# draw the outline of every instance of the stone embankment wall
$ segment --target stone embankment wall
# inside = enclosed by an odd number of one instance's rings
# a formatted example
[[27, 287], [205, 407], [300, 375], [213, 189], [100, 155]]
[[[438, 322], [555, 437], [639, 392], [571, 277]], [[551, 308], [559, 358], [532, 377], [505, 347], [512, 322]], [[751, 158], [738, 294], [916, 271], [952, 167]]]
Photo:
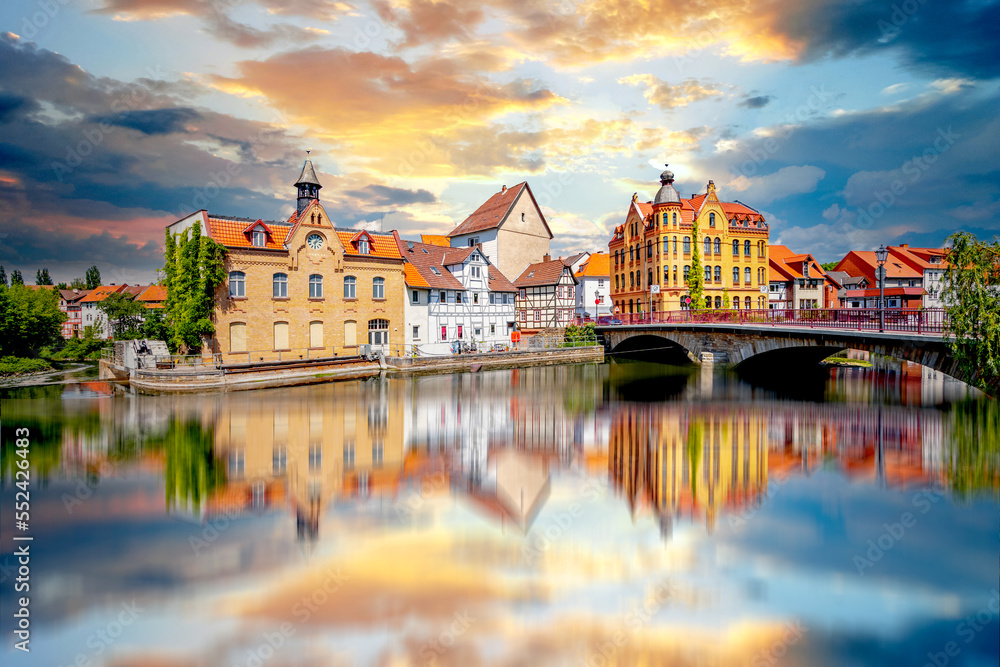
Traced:
[[468, 371], [476, 365], [484, 369], [497, 369], [572, 363], [599, 363], [604, 361], [604, 349], [601, 345], [572, 348], [560, 348], [520, 351], [470, 354], [433, 358], [410, 358], [390, 357], [385, 360], [391, 371], [410, 373], [440, 373]]

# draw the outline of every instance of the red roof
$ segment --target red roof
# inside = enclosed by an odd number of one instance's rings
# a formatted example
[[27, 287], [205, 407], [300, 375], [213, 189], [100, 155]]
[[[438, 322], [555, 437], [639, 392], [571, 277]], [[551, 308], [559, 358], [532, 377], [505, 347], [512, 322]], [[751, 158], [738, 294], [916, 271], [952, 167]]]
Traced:
[[591, 255], [588, 259], [579, 269], [576, 274], [576, 277], [610, 277], [610, 255], [606, 253], [602, 253], [598, 252]]
[[[874, 251], [851, 251], [841, 260], [835, 268], [836, 271], [843, 271], [852, 276], [863, 276], [868, 278], [870, 284], [876, 284], [876, 273], [878, 265], [877, 259]], [[885, 265], [887, 279], [923, 278], [923, 273], [907, 265], [897, 257], [890, 255]]]
[[526, 182], [522, 182], [510, 188], [503, 188], [491, 197], [451, 232], [446, 236], [453, 237], [498, 228], [503, 224], [523, 190], [529, 195], [551, 239], [552, 234], [534, 198], [530, 188]]
[[530, 264], [514, 282], [515, 287], [555, 285], [559, 283], [564, 270], [568, 270], [569, 268], [562, 259], [556, 259], [533, 264]]
[[379, 234], [366, 231], [358, 232], [335, 230], [337, 236], [344, 247], [345, 255], [352, 256], [364, 256], [358, 250], [357, 241], [364, 237], [369, 238], [369, 252], [367, 256], [398, 259], [402, 257], [397, 246], [394, 236], [390, 234]]
[[162, 302], [166, 300], [167, 296], [166, 288], [160, 285], [150, 285], [144, 289], [137, 298], [139, 301], [148, 302]]
[[[220, 218], [207, 216], [206, 218], [209, 228], [208, 232], [211, 238], [221, 245], [228, 247], [251, 248], [262, 250], [284, 250], [284, 243], [292, 228], [291, 225], [273, 222], [265, 223], [259, 220], [248, 224], [245, 220]], [[266, 229], [265, 243], [263, 247], [253, 246], [252, 241], [252, 230], [259, 225]]]
[[488, 266], [488, 281], [491, 292], [516, 292], [517, 288], [494, 266]]
[[421, 234], [421, 241], [426, 244], [437, 245], [443, 247], [450, 247], [450, 241], [447, 235], [441, 235]]
[[112, 294], [125, 291], [128, 286], [125, 284], [121, 285], [100, 286], [91, 291], [87, 296], [80, 300], [81, 303], [94, 302], [100, 302], [102, 301]]

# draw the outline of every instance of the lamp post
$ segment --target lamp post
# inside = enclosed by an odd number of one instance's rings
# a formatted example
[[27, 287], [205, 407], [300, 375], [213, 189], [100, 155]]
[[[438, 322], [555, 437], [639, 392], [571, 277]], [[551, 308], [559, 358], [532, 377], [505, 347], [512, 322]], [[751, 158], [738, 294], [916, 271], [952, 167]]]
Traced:
[[883, 243], [875, 253], [878, 264], [879, 276], [879, 288], [880, 292], [879, 307], [879, 322], [880, 324], [879, 331], [884, 333], [884, 308], [885, 304], [884, 299], [885, 265], [888, 255], [888, 251]]

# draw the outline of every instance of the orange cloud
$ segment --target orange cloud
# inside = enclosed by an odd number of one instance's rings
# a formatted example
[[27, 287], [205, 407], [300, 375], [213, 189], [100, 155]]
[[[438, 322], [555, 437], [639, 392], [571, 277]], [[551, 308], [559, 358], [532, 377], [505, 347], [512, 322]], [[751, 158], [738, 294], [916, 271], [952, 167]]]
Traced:
[[662, 109], [667, 110], [684, 107], [698, 101], [723, 94], [719, 87], [711, 83], [704, 84], [690, 78], [676, 85], [672, 85], [651, 74], [634, 74], [619, 79], [618, 83], [636, 86], [644, 88], [644, 97], [651, 104], [658, 106]]

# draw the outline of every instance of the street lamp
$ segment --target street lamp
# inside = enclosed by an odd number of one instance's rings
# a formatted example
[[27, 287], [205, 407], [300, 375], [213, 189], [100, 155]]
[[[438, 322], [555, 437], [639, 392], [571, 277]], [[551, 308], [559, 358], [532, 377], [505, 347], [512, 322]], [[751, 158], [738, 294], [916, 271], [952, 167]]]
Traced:
[[885, 262], [887, 261], [888, 251], [883, 243], [875, 253], [878, 264], [879, 276], [879, 288], [880, 292], [879, 309], [880, 332], [884, 332], [884, 305]]

